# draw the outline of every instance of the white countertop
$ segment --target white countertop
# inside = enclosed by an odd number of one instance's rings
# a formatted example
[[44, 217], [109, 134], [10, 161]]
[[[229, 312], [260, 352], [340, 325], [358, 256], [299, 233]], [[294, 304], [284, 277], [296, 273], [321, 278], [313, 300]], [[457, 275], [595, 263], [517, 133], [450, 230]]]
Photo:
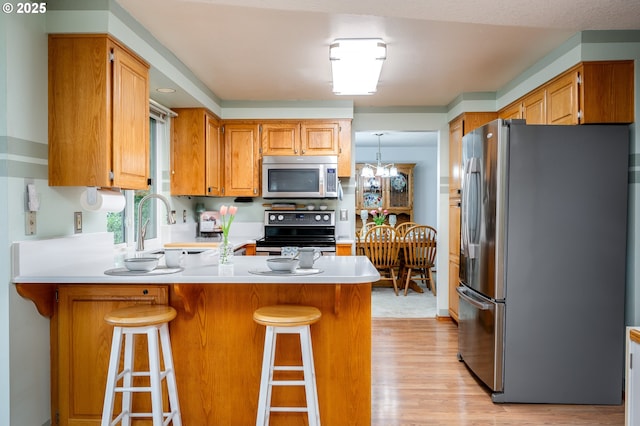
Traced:
[[[120, 266], [112, 248], [112, 235], [107, 233], [68, 237], [57, 239], [19, 242], [12, 246], [13, 283], [102, 283], [106, 284], [147, 283], [251, 283], [260, 284], [279, 283], [330, 284], [334, 283], [351, 284], [374, 282], [381, 276], [366, 256], [322, 256], [316, 262], [313, 267], [322, 271], [320, 273], [309, 275], [260, 275], [249, 271], [267, 271], [266, 256], [235, 256], [232, 265], [221, 267], [217, 266], [217, 255], [212, 251], [187, 256], [184, 271], [160, 275], [115, 276], [104, 274], [104, 271]], [[164, 266], [161, 258], [160, 266]]]

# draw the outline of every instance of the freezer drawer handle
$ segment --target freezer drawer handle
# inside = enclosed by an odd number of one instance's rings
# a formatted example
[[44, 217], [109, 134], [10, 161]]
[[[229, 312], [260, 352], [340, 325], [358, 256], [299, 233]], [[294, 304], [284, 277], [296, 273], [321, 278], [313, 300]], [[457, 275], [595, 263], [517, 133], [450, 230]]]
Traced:
[[460, 297], [466, 301], [473, 306], [481, 310], [491, 310], [492, 304], [483, 301], [471, 296], [461, 287], [457, 287], [456, 290]]

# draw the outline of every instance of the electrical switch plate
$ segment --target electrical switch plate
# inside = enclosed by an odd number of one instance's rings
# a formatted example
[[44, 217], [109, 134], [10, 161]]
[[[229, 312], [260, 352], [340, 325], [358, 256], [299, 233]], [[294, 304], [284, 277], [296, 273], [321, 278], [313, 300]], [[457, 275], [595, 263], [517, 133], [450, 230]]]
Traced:
[[25, 227], [25, 234], [28, 235], [35, 235], [36, 233], [37, 225], [36, 218], [37, 212], [33, 211], [27, 211], [25, 215], [25, 222], [26, 220]]
[[340, 221], [346, 221], [348, 220], [348, 216], [347, 209], [340, 209]]
[[82, 233], [82, 212], [74, 212], [74, 233]]

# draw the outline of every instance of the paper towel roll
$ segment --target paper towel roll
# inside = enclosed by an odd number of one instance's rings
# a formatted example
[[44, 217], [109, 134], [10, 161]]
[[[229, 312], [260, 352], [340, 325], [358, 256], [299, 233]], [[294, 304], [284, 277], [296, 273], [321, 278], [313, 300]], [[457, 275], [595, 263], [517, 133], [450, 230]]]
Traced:
[[119, 212], [124, 209], [126, 202], [124, 195], [120, 192], [100, 189], [97, 193], [96, 199], [94, 204], [89, 204], [87, 197], [87, 190], [83, 191], [80, 198], [81, 205], [84, 210], [94, 212]]

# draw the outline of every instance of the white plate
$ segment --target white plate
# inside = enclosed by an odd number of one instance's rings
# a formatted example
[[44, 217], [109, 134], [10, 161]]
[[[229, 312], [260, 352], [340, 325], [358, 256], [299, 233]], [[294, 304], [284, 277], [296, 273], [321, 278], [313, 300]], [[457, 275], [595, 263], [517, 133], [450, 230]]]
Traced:
[[115, 268], [104, 271], [104, 274], [108, 275], [119, 276], [141, 276], [158, 275], [171, 274], [179, 272], [184, 269], [180, 267], [176, 268], [172, 268], [164, 267], [160, 266], [150, 271], [132, 271], [124, 267], [119, 268]]
[[298, 268], [292, 272], [288, 272], [267, 270], [258, 270], [256, 269], [247, 271], [250, 273], [259, 275], [278, 276], [298, 276], [318, 274], [323, 272], [322, 270], [313, 268], [306, 269]]

